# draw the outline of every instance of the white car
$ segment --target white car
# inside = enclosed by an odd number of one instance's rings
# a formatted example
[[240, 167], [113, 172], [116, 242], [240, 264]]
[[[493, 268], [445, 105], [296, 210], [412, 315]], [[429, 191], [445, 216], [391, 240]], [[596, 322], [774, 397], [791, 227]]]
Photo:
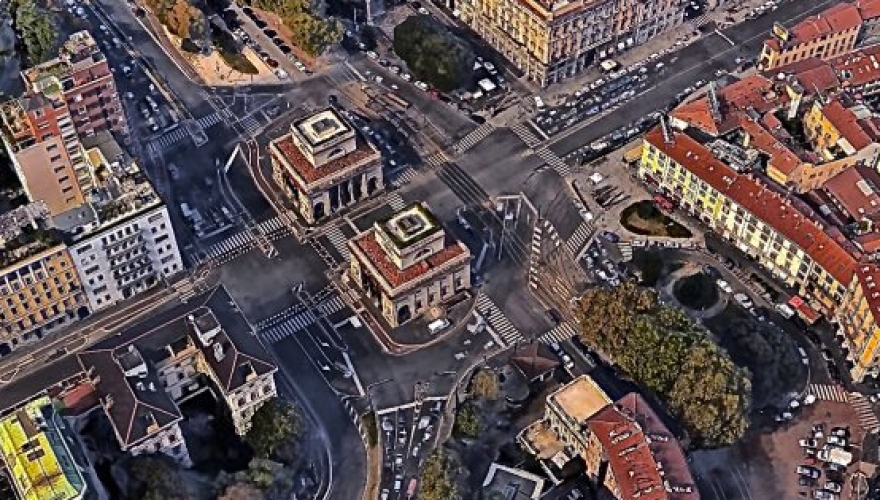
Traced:
[[429, 11], [425, 8], [424, 7], [420, 7], [418, 10], [419, 14], [424, 15], [430, 15]]
[[491, 72], [492, 71], [495, 69], [494, 65], [490, 62], [487, 61], [483, 64], [486, 69]]
[[400, 75], [403, 80], [408, 82], [412, 80], [412, 75], [408, 73], [403, 73]]
[[734, 299], [744, 308], [748, 309], [753, 307], [754, 305], [747, 295], [743, 293], [738, 293], [734, 295]]
[[421, 81], [417, 81], [413, 84], [419, 89], [425, 91], [427, 91], [429, 87], [428, 86], [427, 84]]
[[729, 294], [733, 292], [733, 290], [729, 283], [722, 279], [719, 279], [715, 282], [719, 289], [720, 289], [724, 292]]
[[369, 58], [373, 60], [377, 60], [379, 57], [379, 55], [374, 51], [368, 51], [367, 54], [368, 58]]

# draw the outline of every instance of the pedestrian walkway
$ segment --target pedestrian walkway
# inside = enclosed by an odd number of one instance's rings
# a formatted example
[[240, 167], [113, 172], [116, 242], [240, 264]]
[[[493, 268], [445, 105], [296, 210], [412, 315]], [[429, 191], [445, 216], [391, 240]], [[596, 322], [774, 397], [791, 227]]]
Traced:
[[442, 166], [447, 163], [446, 157], [441, 153], [436, 153], [425, 158], [424, 159], [424, 163], [430, 167], [437, 168]]
[[540, 336], [538, 340], [542, 343], [548, 344], [561, 342], [569, 339], [577, 335], [577, 328], [569, 322], [563, 322]]
[[206, 250], [207, 259], [213, 260], [218, 264], [226, 262], [250, 250], [256, 246], [256, 242], [253, 237], [250, 231], [245, 230], [237, 233], [213, 245]]
[[253, 136], [258, 133], [262, 126], [259, 120], [252, 115], [249, 115], [240, 120], [239, 119], [239, 124], [246, 130], [249, 135]]
[[219, 113], [215, 112], [208, 115], [202, 117], [197, 120], [197, 122], [203, 129], [207, 129], [223, 121], [223, 117]]
[[543, 225], [535, 223], [533, 231], [529, 262], [529, 286], [534, 289], [538, 289], [539, 275], [539, 267], [538, 267], [543, 239]]
[[267, 344], [275, 344], [283, 339], [293, 335], [298, 332], [315, 323], [316, 319], [313, 313], [309, 310], [305, 310], [296, 314], [279, 324], [261, 332], [260, 335]]
[[529, 147], [533, 148], [540, 144], [543, 141], [535, 133], [538, 129], [532, 125], [531, 121], [525, 121], [517, 124], [511, 127], [511, 131], [524, 143]]
[[500, 308], [495, 305], [491, 298], [481, 292], [477, 298], [475, 307], [477, 311], [486, 321], [489, 327], [491, 327], [504, 343], [503, 348], [525, 340], [524, 336], [517, 329], [509, 320]]
[[578, 257], [586, 244], [588, 242], [595, 232], [595, 226], [592, 221], [585, 221], [587, 220], [581, 222], [581, 223], [572, 235], [566, 242], [566, 245], [571, 252], [573, 256]]
[[408, 166], [398, 170], [390, 174], [387, 183], [395, 188], [399, 188], [415, 179], [419, 172], [412, 166]]
[[161, 152], [190, 136], [185, 127], [178, 127], [157, 138], [150, 141], [149, 146], [151, 148], [156, 152]]
[[469, 133], [452, 147], [459, 154], [463, 153], [475, 146], [492, 132], [495, 128], [493, 124], [489, 122], [485, 122]]
[[692, 20], [685, 21], [692, 25], [694, 29], [698, 29], [703, 26], [713, 21], [711, 17], [708, 13], [705, 13]]
[[390, 206], [391, 209], [396, 212], [402, 210], [406, 205], [406, 203], [401, 196], [397, 193], [391, 193], [386, 199], [386, 204]]
[[334, 293], [327, 299], [321, 302], [317, 307], [318, 311], [324, 316], [329, 316], [346, 308], [347, 306], [344, 300], [339, 295]]
[[633, 254], [633, 246], [631, 242], [627, 241], [620, 241], [617, 245], [620, 252], [622, 256], [623, 261], [626, 262], [632, 260]]
[[848, 402], [847, 392], [845, 390], [842, 386], [831, 384], [810, 384], [807, 389], [807, 393], [815, 395], [817, 399], [825, 401], [839, 402], [844, 403]]
[[350, 255], [347, 243], [347, 238], [338, 226], [334, 225], [325, 231], [325, 235], [336, 251], [342, 257], [344, 261], [350, 261]]
[[880, 423], [870, 401], [863, 395], [859, 393], [849, 393], [849, 402], [856, 414], [862, 429], [869, 433], [877, 432], [880, 428]]
[[566, 177], [571, 174], [572, 167], [547, 148], [540, 148], [534, 152], [541, 159], [563, 177]]

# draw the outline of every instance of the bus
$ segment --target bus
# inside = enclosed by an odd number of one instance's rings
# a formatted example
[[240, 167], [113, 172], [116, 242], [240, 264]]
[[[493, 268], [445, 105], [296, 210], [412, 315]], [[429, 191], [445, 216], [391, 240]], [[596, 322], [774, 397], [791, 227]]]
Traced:
[[391, 92], [384, 95], [389, 101], [404, 109], [404, 110], [408, 109], [412, 105], [408, 102], [397, 95]]

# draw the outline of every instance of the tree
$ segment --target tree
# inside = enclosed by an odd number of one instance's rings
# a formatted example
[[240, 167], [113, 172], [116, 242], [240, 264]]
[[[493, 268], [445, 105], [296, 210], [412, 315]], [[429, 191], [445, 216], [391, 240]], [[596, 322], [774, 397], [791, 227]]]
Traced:
[[665, 401], [671, 412], [675, 414], [697, 444], [705, 446], [729, 445], [741, 437], [747, 426], [747, 416], [751, 401], [751, 376], [747, 370], [737, 367], [726, 352], [712, 342], [708, 331], [696, 324], [682, 311], [661, 305], [654, 292], [628, 282], [612, 289], [593, 289], [586, 292], [576, 304], [576, 311], [581, 327], [581, 341], [611, 357], [622, 371]]
[[341, 41], [343, 30], [341, 24], [334, 19], [324, 19], [315, 15], [312, 11], [310, 2], [306, 0], [254, 0], [251, 5], [262, 10], [276, 14], [291, 33], [291, 42], [312, 56], [318, 56], [328, 47]]
[[453, 431], [456, 435], [466, 437], [476, 437], [480, 432], [482, 428], [482, 424], [480, 416], [476, 407], [472, 403], [468, 403], [461, 406], [457, 413], [453, 429]]
[[141, 455], [131, 458], [128, 469], [132, 478], [136, 484], [135, 488], [136, 492], [130, 497], [145, 500], [191, 500], [191, 496], [187, 492], [184, 484], [179, 474], [177, 465], [172, 463], [170, 457], [158, 454], [153, 455]]
[[56, 43], [56, 30], [52, 23], [51, 18], [43, 9], [39, 8], [33, 0], [17, 0], [10, 5], [10, 11], [14, 12], [13, 19], [15, 29], [21, 37], [24, 44], [28, 59], [31, 64], [38, 64], [47, 60], [51, 57]]
[[414, 75], [444, 92], [453, 90], [466, 83], [471, 74], [475, 57], [469, 46], [462, 40], [454, 36], [447, 28], [433, 20], [430, 16], [411, 16], [394, 28], [394, 52], [404, 60]]
[[470, 382], [470, 395], [479, 398], [490, 400], [494, 400], [498, 399], [500, 391], [498, 377], [494, 370], [482, 368], [475, 372]]
[[456, 500], [460, 498], [458, 488], [454, 481], [454, 474], [456, 473], [457, 465], [450, 455], [438, 448], [432, 452], [427, 459], [421, 474], [421, 480], [418, 491], [418, 498], [421, 500]]
[[261, 490], [250, 484], [246, 483], [236, 483], [227, 487], [225, 491], [216, 500], [265, 500], [265, 496]]
[[250, 430], [245, 434], [244, 439], [251, 447], [258, 458], [268, 458], [272, 456], [280, 445], [290, 442], [298, 437], [300, 429], [300, 418], [298, 410], [294, 404], [276, 397], [259, 408], [252, 417]]

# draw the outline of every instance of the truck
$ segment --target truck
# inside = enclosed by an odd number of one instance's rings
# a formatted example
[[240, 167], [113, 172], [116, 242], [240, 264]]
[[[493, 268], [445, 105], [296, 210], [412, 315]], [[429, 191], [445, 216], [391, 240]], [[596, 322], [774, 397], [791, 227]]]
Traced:
[[852, 453], [837, 447], [826, 447], [818, 452], [817, 457], [820, 461], [838, 464], [845, 467], [852, 463], [853, 459]]

